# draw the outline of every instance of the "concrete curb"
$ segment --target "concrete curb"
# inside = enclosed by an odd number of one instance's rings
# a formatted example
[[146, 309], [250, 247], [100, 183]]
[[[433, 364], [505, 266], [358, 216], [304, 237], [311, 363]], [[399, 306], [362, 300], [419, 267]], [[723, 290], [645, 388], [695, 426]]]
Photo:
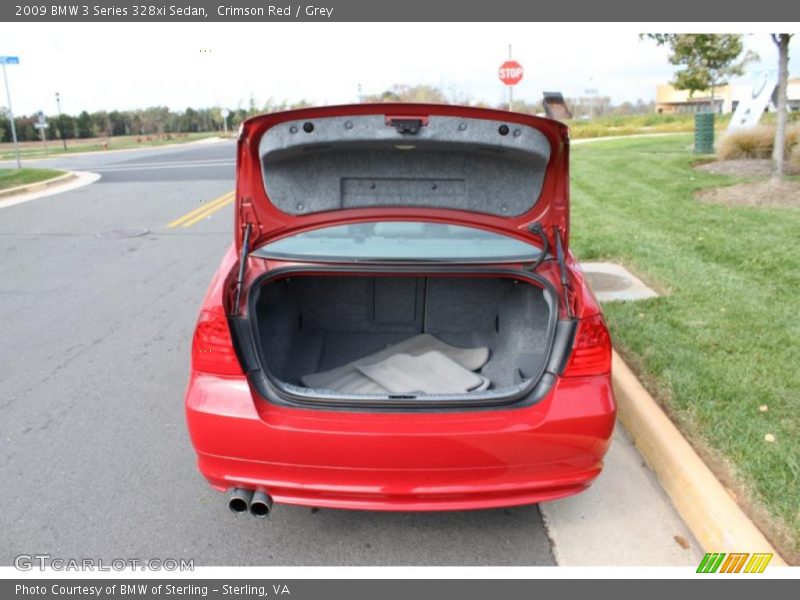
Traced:
[[728, 552], [773, 553], [772, 565], [787, 565], [776, 550], [741, 509], [621, 358], [615, 352], [613, 356], [612, 378], [618, 406], [618, 415], [639, 451], [656, 474], [676, 509], [706, 552]]
[[[182, 147], [189, 147], [195, 144], [201, 145], [209, 142], [210, 140], [216, 143], [228, 140], [235, 140], [235, 137], [228, 138], [217, 136], [186, 142], [179, 142], [155, 146], [141, 146], [135, 147], [104, 150], [95, 150], [83, 152], [74, 152], [47, 156], [23, 157], [22, 161], [26, 163], [53, 160], [60, 158], [70, 158], [83, 157], [97, 155], [111, 155], [117, 153], [121, 153], [151, 150], [166, 149]], [[16, 159], [13, 156], [5, 159], [0, 159], [0, 163], [7, 162], [12, 162]]]
[[[20, 192], [18, 187], [13, 194], [5, 197], [0, 197], [0, 210], [43, 198], [57, 196], [70, 191], [76, 190], [93, 183], [100, 179], [101, 175], [97, 173], [84, 171], [72, 171], [53, 179], [28, 186], [19, 186], [26, 191]], [[30, 191], [29, 187], [34, 189]]]
[[49, 179], [33, 183], [0, 190], [0, 199], [35, 192], [54, 186], [60, 185], [69, 182], [77, 177], [76, 172], [68, 171], [62, 175]]

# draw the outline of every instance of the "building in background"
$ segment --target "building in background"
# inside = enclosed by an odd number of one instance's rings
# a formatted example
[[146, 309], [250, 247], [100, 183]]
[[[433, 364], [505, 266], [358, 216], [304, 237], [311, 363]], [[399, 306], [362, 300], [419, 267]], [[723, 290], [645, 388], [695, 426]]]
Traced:
[[[695, 92], [691, 96], [688, 90], [678, 90], [669, 84], [659, 84], [656, 90], [656, 112], [660, 114], [687, 113], [704, 112], [709, 111], [710, 103], [710, 91]], [[714, 110], [718, 113], [732, 113], [738, 104], [752, 90], [748, 84], [736, 84], [734, 85], [723, 85], [714, 89]], [[800, 78], [791, 78], [788, 83], [788, 107], [790, 112], [800, 111]], [[771, 112], [775, 110], [774, 104], [770, 103], [767, 110]]]
[[800, 77], [789, 79], [787, 91], [788, 101], [788, 108], [790, 112], [795, 112], [800, 111]]
[[[690, 94], [689, 90], [678, 90], [670, 84], [659, 84], [656, 90], [656, 112], [660, 114], [706, 112], [710, 110], [711, 96], [710, 91], [701, 91]], [[714, 113], [729, 113], [734, 111], [732, 85], [723, 85], [714, 89]]]

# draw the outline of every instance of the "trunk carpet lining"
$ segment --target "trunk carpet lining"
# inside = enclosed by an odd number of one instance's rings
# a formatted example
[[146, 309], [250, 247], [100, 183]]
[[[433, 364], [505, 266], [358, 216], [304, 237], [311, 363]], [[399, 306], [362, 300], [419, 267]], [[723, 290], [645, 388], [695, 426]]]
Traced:
[[309, 387], [301, 378], [341, 367], [421, 334], [428, 333], [447, 345], [463, 348], [487, 347], [489, 356], [478, 373], [490, 381], [493, 390], [514, 386], [533, 374], [545, 360], [549, 338], [548, 325], [551, 308], [540, 287], [503, 278], [436, 277], [329, 277], [321, 276], [286, 279], [267, 284], [262, 288], [256, 308], [260, 342], [265, 363], [273, 375], [287, 383]]
[[462, 348], [446, 344], [431, 334], [421, 334], [392, 345], [376, 353], [365, 356], [333, 369], [321, 372], [311, 372], [300, 377], [303, 385], [313, 388], [358, 393], [458, 393], [488, 387], [489, 383], [487, 379], [472, 372], [483, 367], [489, 358], [489, 347]]
[[440, 352], [431, 351], [418, 355], [412, 355], [404, 353], [397, 353], [379, 362], [364, 365], [356, 363], [357, 370], [392, 393], [407, 394], [417, 393], [444, 394], [464, 393], [481, 388], [484, 378], [470, 371]]

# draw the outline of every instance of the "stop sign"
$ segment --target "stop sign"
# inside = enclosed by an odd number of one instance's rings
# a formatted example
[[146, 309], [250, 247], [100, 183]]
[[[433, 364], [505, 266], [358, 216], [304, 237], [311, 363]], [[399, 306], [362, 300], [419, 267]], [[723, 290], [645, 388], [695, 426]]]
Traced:
[[516, 61], [512, 60], [508, 60], [501, 65], [498, 72], [499, 78], [505, 85], [512, 86], [517, 84], [523, 78], [523, 67]]

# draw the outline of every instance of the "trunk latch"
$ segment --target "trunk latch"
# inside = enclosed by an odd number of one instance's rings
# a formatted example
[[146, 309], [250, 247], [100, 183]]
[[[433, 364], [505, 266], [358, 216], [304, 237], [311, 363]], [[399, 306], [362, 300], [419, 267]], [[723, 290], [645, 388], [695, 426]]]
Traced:
[[403, 135], [416, 135], [422, 126], [427, 126], [428, 122], [428, 117], [396, 116], [386, 116], [385, 122], [387, 126], [393, 126], [397, 132]]

